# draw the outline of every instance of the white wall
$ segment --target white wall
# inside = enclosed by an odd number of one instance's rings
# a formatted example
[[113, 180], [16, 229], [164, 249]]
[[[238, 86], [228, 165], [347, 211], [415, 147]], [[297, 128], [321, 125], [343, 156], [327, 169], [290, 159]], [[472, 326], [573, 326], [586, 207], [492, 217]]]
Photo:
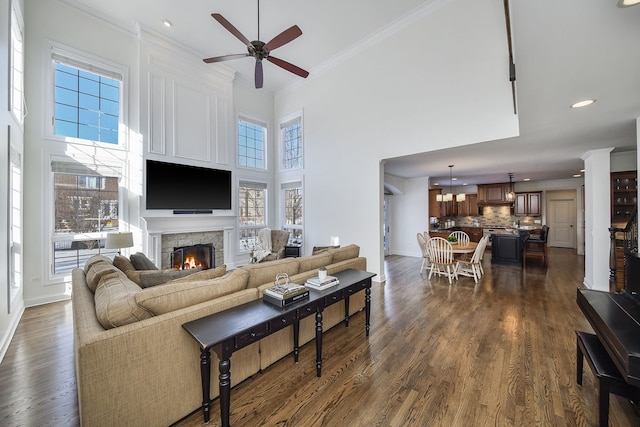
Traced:
[[390, 235], [389, 250], [391, 254], [420, 257], [422, 256], [417, 244], [416, 233], [419, 232], [428, 231], [429, 227], [428, 220], [429, 216], [428, 211], [428, 189], [429, 177], [406, 180], [405, 190], [404, 194], [390, 196]]
[[[292, 90], [276, 94], [275, 105], [276, 117], [301, 108], [305, 110], [305, 222], [314, 226], [307, 231], [306, 246], [326, 242], [331, 235], [339, 235], [341, 243], [358, 243], [361, 247], [361, 254], [368, 258], [368, 270], [381, 275], [383, 270], [382, 227], [381, 205], [382, 199], [380, 163], [383, 159], [471, 143], [515, 136], [518, 132], [517, 116], [513, 114], [510, 86], [504, 60], [507, 56], [504, 27], [495, 23], [504, 20], [502, 1], [479, 2], [467, 0], [446, 3], [432, 15], [412, 23], [392, 36], [365, 50], [317, 77], [312, 74], [308, 80]], [[449, 40], [447, 50], [438, 46], [442, 37]], [[464, 66], [469, 60], [480, 65], [471, 69]]]

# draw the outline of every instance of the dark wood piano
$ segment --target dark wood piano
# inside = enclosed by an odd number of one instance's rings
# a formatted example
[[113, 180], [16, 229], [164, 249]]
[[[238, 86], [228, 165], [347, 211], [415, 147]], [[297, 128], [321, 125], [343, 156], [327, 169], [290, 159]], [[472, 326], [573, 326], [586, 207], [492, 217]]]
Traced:
[[640, 273], [640, 258], [636, 255], [627, 257], [627, 288], [622, 292], [618, 293], [581, 289], [577, 289], [577, 303], [594, 330], [597, 336], [625, 380], [630, 384], [640, 388], [640, 274], [636, 275], [635, 272]]

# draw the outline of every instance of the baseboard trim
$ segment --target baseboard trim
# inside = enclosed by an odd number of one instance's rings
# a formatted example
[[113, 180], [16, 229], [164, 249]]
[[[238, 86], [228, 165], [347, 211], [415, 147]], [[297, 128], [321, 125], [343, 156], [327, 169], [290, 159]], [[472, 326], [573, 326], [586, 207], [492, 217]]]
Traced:
[[0, 362], [1, 364], [6, 353], [21, 319], [25, 309], [25, 306], [23, 302], [18, 305], [16, 314], [11, 317], [6, 333], [4, 334], [0, 343]]
[[70, 295], [64, 294], [59, 294], [57, 295], [53, 295], [45, 297], [25, 300], [25, 305], [27, 308], [56, 302], [69, 300], [71, 298]]

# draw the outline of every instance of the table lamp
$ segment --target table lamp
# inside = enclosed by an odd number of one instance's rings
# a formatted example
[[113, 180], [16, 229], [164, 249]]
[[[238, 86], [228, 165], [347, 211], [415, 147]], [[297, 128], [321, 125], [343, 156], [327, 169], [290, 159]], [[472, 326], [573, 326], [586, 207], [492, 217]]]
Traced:
[[133, 239], [132, 232], [112, 232], [107, 234], [105, 246], [106, 249], [118, 249], [118, 254], [121, 255], [121, 248], [127, 248], [133, 246]]

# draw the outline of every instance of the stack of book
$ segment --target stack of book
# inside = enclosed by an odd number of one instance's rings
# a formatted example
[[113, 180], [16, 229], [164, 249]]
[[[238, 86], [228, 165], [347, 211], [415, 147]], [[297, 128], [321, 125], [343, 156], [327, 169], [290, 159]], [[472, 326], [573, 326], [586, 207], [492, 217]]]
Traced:
[[327, 275], [325, 279], [321, 279], [317, 276], [307, 279], [305, 285], [311, 288], [319, 290], [323, 290], [339, 284], [339, 281], [337, 277]]
[[263, 296], [264, 300], [277, 306], [282, 307], [295, 302], [305, 299], [309, 297], [309, 291], [306, 286], [286, 282], [285, 284], [279, 284], [269, 288], [265, 289]]

